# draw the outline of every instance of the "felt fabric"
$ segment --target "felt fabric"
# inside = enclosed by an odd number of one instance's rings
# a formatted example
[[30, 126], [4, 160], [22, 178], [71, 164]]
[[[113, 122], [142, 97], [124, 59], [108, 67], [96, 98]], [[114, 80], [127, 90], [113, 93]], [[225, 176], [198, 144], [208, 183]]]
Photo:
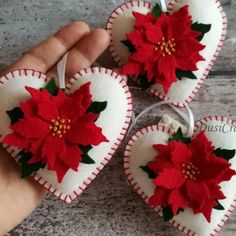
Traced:
[[[74, 93], [68, 96], [65, 95], [62, 90], [58, 91], [57, 95], [53, 96], [45, 89], [39, 90], [30, 87], [26, 87], [26, 90], [30, 93], [32, 97], [24, 103], [23, 110], [25, 117], [9, 127], [14, 132], [4, 137], [3, 142], [4, 144], [8, 144], [33, 154], [32, 158], [28, 162], [32, 164], [40, 161], [47, 164], [49, 170], [54, 170], [57, 174], [58, 181], [61, 183], [65, 175], [70, 168], [77, 172], [80, 163], [82, 159], [81, 156], [83, 152], [80, 150], [79, 145], [87, 146], [92, 145], [96, 146], [103, 142], [109, 142], [102, 133], [102, 129], [98, 127], [94, 123], [98, 116], [92, 113], [85, 113], [91, 104], [90, 83], [88, 82], [80, 88]], [[17, 137], [21, 142], [15, 142]]]
[[127, 75], [140, 75], [146, 73], [147, 75], [147, 80], [151, 82], [154, 77], [154, 83], [159, 84], [163, 87], [164, 92], [168, 93], [170, 86], [177, 80], [176, 75], [176, 70], [189, 71], [193, 71], [197, 70], [196, 63], [205, 59], [198, 53], [206, 47], [199, 43], [197, 39], [202, 33], [191, 30], [192, 20], [188, 10], [188, 6], [184, 6], [172, 14], [166, 16], [166, 13], [162, 13], [160, 17], [156, 18], [150, 14], [144, 15], [136, 12], [132, 12], [136, 20], [134, 27], [136, 31], [130, 32], [125, 36], [135, 47], [136, 51], [130, 56], [127, 64], [122, 68], [122, 72]]
[[[66, 94], [72, 94], [84, 85], [90, 82], [90, 92], [92, 101], [107, 101], [107, 106], [95, 122], [96, 126], [101, 128], [103, 134], [110, 142], [104, 142], [88, 151], [88, 155], [97, 162], [93, 164], [89, 164], [80, 163], [79, 167], [77, 172], [72, 169], [68, 170], [61, 183], [59, 183], [55, 171], [51, 171], [46, 168], [38, 171], [34, 178], [56, 195], [66, 202], [70, 202], [81, 194], [81, 193], [105, 166], [111, 158], [113, 153], [117, 148], [120, 140], [122, 139], [129, 124], [132, 111], [132, 102], [130, 93], [126, 84], [119, 75], [112, 71], [104, 68], [90, 68], [82, 71], [75, 76], [67, 86]], [[41, 73], [29, 70], [20, 70], [8, 74], [1, 79], [0, 90], [0, 98], [2, 102], [0, 108], [0, 133], [1, 137], [0, 141], [2, 141], [2, 137], [11, 133], [10, 127], [10, 120], [6, 112], [11, 110], [15, 107], [19, 106], [20, 103], [24, 104], [32, 96], [25, 90], [25, 86], [37, 89], [43, 88], [47, 85], [46, 76]], [[87, 99], [82, 99], [83, 106], [79, 109], [73, 110], [76, 114], [80, 115], [88, 101]], [[16, 157], [20, 150], [6, 147], [8, 151], [12, 153], [12, 156]], [[67, 154], [71, 156], [70, 152], [75, 152], [70, 149]], [[67, 107], [69, 113], [73, 107]], [[94, 115], [89, 119], [94, 120]], [[34, 112], [29, 109], [25, 107], [30, 112]]]
[[[139, 166], [144, 166], [151, 161], [152, 162], [160, 163], [156, 160], [157, 152], [152, 146], [157, 143], [164, 145], [159, 145], [160, 155], [166, 155], [166, 149], [167, 141], [173, 134], [173, 130], [160, 126], [156, 128], [155, 126], [145, 128], [140, 132], [139, 130], [136, 135], [132, 137], [126, 149], [125, 155], [127, 159], [125, 159], [125, 167], [128, 178], [136, 190], [148, 204], [150, 198], [150, 203], [154, 205], [172, 203], [173, 210], [176, 212], [178, 207], [182, 206], [183, 208], [186, 204], [180, 191], [176, 191], [171, 195], [162, 187], [158, 189], [153, 183], [153, 179], [149, 178], [146, 172], [144, 172]], [[233, 176], [230, 180], [220, 183], [221, 191], [213, 185], [207, 190], [205, 185], [201, 185], [201, 193], [205, 191], [210, 191], [211, 195], [213, 191], [221, 200], [224, 194], [226, 198], [219, 201], [224, 208], [224, 210], [220, 210], [212, 209], [211, 222], [209, 223], [203, 214], [194, 214], [192, 210], [188, 207], [184, 209], [184, 211], [175, 216], [171, 223], [184, 232], [197, 235], [202, 236], [209, 236], [214, 234], [219, 231], [227, 219], [224, 215], [229, 215], [235, 205], [234, 200], [236, 196], [236, 192], [235, 188], [236, 182], [236, 176]], [[213, 147], [221, 147], [230, 150], [236, 149], [236, 133], [234, 132], [235, 124], [230, 119], [222, 117], [209, 117], [211, 118], [206, 118], [196, 123], [195, 136], [202, 130], [204, 130], [208, 139]], [[197, 195], [201, 199], [203, 197], [199, 190], [200, 186], [195, 190], [190, 182], [188, 188], [190, 189], [189, 196], [195, 200]], [[228, 162], [231, 163], [231, 169], [236, 170], [236, 155]], [[225, 127], [225, 132], [213, 129], [216, 127]], [[205, 208], [207, 210], [203, 213], [208, 217], [209, 209]], [[206, 207], [212, 208], [212, 202], [210, 202]], [[208, 143], [204, 142], [211, 150], [213, 149]], [[195, 145], [199, 147], [200, 143], [196, 140]], [[162, 165], [154, 171], [158, 171], [164, 166]], [[209, 172], [209, 165], [205, 170]], [[216, 173], [210, 173], [208, 174], [214, 176]], [[159, 212], [159, 207], [154, 208]], [[152, 198], [152, 200], [150, 196], [156, 196]], [[175, 201], [172, 201], [174, 196]]]
[[[151, 90], [154, 94], [179, 106], [183, 106], [191, 101], [195, 95], [208, 74], [216, 59], [223, 44], [226, 32], [226, 25], [227, 25], [225, 13], [220, 5], [220, 1], [210, 0], [181, 0], [177, 1], [173, 1], [173, 11], [175, 12], [185, 5], [189, 5], [189, 11], [192, 18], [193, 22], [199, 22], [205, 24], [211, 24], [211, 30], [204, 37], [200, 43], [206, 46], [199, 54], [206, 60], [197, 63], [198, 70], [193, 72], [197, 79], [185, 79], [179, 80], [175, 83], [172, 84], [167, 94], [165, 94], [161, 85], [153, 85]], [[127, 2], [122, 7], [118, 8], [112, 13], [107, 25], [107, 29], [111, 36], [111, 41], [110, 50], [113, 57], [119, 64], [121, 66], [127, 64], [130, 54], [130, 53], [127, 47], [120, 42], [126, 38], [126, 33], [134, 31], [135, 18], [132, 13], [133, 11], [145, 14], [150, 13], [153, 7], [149, 4], [142, 1], [132, 1], [132, 3]], [[140, 69], [136, 63], [132, 63], [136, 66], [134, 69], [136, 71]]]
[[[154, 162], [150, 162], [148, 166], [157, 176], [153, 182], [157, 188], [161, 187], [163, 191], [166, 191], [165, 197], [169, 199], [168, 203], [171, 207], [174, 215], [184, 206], [190, 207], [194, 213], [201, 213], [204, 215], [208, 222], [211, 222], [211, 216], [212, 208], [218, 205], [216, 200], [225, 199], [225, 197], [221, 190], [220, 184], [225, 181], [231, 180], [232, 176], [236, 175], [236, 171], [231, 169], [231, 165], [224, 159], [217, 157], [213, 152], [215, 149], [212, 144], [207, 138], [204, 131], [202, 131], [188, 144], [183, 143], [180, 141], [170, 141], [164, 148], [163, 145], [153, 145], [158, 154]], [[165, 206], [166, 199], [162, 199], [162, 203], [160, 200], [159, 206]], [[152, 198], [156, 199], [155, 193], [150, 199], [151, 203], [153, 202]], [[162, 166], [158, 164], [160, 155]], [[165, 160], [165, 165], [163, 165], [163, 160]]]

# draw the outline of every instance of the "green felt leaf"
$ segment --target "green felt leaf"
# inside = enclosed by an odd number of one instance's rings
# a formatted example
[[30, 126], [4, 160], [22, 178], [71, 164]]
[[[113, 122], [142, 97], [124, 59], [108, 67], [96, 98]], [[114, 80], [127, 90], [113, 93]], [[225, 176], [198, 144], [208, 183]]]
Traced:
[[24, 114], [20, 108], [18, 107], [15, 108], [9, 111], [7, 111], [7, 113], [10, 119], [11, 125], [15, 124], [17, 122], [21, 119], [24, 118]]
[[54, 78], [52, 78], [48, 83], [45, 88], [52, 96], [56, 96], [58, 94], [58, 90], [59, 90], [57, 86]]
[[20, 156], [19, 163], [21, 167], [21, 178], [25, 178], [29, 176], [35, 172], [42, 168], [45, 168], [46, 164], [42, 162], [38, 162], [33, 164], [28, 164], [28, 162], [32, 157], [32, 153], [27, 153], [23, 151], [21, 151], [18, 155]]
[[155, 79], [153, 78], [154, 79], [150, 82], [149, 80], [148, 82], [147, 75], [145, 74], [141, 74], [143, 75], [139, 75], [138, 80], [139, 80], [141, 89], [144, 91], [148, 89], [150, 87], [155, 83]]
[[196, 22], [192, 24], [191, 29], [195, 31], [201, 32], [202, 34], [197, 38], [199, 42], [200, 41], [201, 41], [207, 32], [208, 33], [211, 29], [211, 24], [204, 24]]
[[180, 141], [186, 144], [189, 144], [191, 142], [191, 138], [185, 137], [183, 135], [182, 130], [180, 127], [177, 132], [170, 138], [169, 139], [168, 141], [170, 142], [173, 141]]
[[218, 157], [225, 159], [227, 161], [228, 161], [234, 157], [236, 153], [236, 150], [230, 150], [219, 148], [213, 151], [213, 153]]
[[171, 221], [169, 220], [173, 219], [174, 215], [173, 216], [172, 208], [169, 206], [162, 208], [163, 217], [165, 222], [167, 221]]
[[80, 161], [84, 164], [95, 164], [95, 161], [86, 153], [85, 152], [82, 156], [82, 161]]
[[147, 167], [149, 166], [140, 166], [140, 167], [143, 171], [147, 173], [150, 179], [154, 179], [158, 176], [154, 173], [156, 172], [154, 172], [149, 168]]
[[85, 146], [79, 145], [79, 147], [83, 153], [82, 156], [82, 161], [80, 161], [84, 164], [94, 164], [95, 162], [88, 154], [88, 152], [92, 149], [92, 145]]
[[79, 145], [79, 147], [83, 153], [87, 153], [92, 149], [92, 145], [85, 146]]
[[219, 210], [224, 210], [224, 208], [219, 201], [220, 200], [216, 200], [216, 201], [218, 205], [214, 207], [214, 209]]
[[177, 69], [176, 72], [176, 77], [181, 80], [183, 78], [197, 79], [196, 75], [191, 71], [182, 71]]
[[90, 112], [94, 113], [95, 114], [99, 114], [106, 109], [107, 105], [107, 104], [106, 100], [105, 102], [100, 102], [94, 101], [96, 102], [92, 102], [91, 106], [88, 108], [87, 113]]
[[[165, 222], [168, 221], [172, 220], [174, 217], [171, 206], [166, 206], [168, 207], [163, 207], [162, 209], [163, 217]], [[184, 209], [180, 208], [179, 210], [178, 208], [177, 215], [181, 212], [184, 212]]]
[[153, 9], [152, 11], [152, 15], [156, 17], [160, 17], [162, 13], [162, 11], [159, 5], [160, 4], [156, 4]]
[[130, 40], [122, 40], [121, 43], [127, 47], [128, 47], [129, 51], [129, 52], [133, 53], [136, 52], [136, 48], [135, 47]]

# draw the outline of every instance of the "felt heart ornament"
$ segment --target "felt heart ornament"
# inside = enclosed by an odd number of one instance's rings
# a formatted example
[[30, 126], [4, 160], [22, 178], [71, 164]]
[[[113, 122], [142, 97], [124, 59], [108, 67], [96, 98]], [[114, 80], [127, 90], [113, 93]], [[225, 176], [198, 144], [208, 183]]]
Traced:
[[122, 4], [113, 11], [107, 22], [107, 30], [111, 36], [110, 49], [111, 54], [114, 59], [122, 68], [122, 72], [133, 77], [140, 85], [144, 89], [149, 89], [151, 93], [177, 106], [182, 107], [191, 102], [211, 70], [217, 58], [225, 40], [227, 21], [226, 16], [219, 0], [171, 0], [168, 7], [168, 12], [163, 12], [158, 4], [155, 6], [148, 2], [142, 1], [132, 1]]
[[125, 172], [130, 184], [139, 195], [144, 199], [146, 203], [175, 227], [188, 235], [210, 236], [215, 235], [220, 231], [232, 211], [236, 205], [236, 192], [235, 188], [236, 182], [236, 157], [235, 153], [236, 145], [236, 122], [221, 116], [210, 116], [201, 120], [196, 123], [193, 137], [189, 138], [184, 136], [180, 128], [177, 132], [166, 125], [156, 125], [147, 127], [139, 131], [131, 138], [126, 147], [124, 162]]
[[95, 67], [85, 69], [75, 75], [68, 83], [65, 90], [58, 88], [54, 80], [39, 72], [31, 70], [18, 70], [4, 75], [0, 80], [0, 97], [1, 101], [0, 112], [0, 132], [2, 145], [21, 166], [22, 177], [32, 174], [33, 178], [60, 199], [68, 203], [77, 198], [110, 160], [126, 133], [132, 112], [132, 98], [126, 83], [120, 75], [109, 69]]

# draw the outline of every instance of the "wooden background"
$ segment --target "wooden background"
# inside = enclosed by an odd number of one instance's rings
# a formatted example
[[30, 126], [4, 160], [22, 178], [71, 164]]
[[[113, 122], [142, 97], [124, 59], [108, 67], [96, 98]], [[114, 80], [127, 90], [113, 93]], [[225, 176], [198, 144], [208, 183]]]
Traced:
[[[20, 225], [8, 234], [12, 236], [25, 235], [64, 235], [68, 236], [79, 235], [102, 236], [115, 235], [140, 236], [144, 235], [177, 236], [182, 234], [172, 228], [153, 212], [127, 184], [123, 169], [122, 155], [123, 147], [121, 147], [114, 158], [83, 194], [80, 199], [69, 205], [64, 204], [49, 194], [31, 216], [23, 221]], [[0, 0], [0, 67], [4, 69], [24, 52], [54, 32], [60, 27], [73, 20], [81, 19], [87, 22], [93, 27], [104, 27], [106, 21], [109, 14], [123, 0], [15, 0]], [[201, 88], [191, 105], [197, 119], [210, 114], [227, 116], [236, 119], [236, 33], [236, 0], [222, 0], [225, 9], [229, 19], [228, 33], [224, 48], [218, 61], [205, 84]], [[133, 91], [135, 103], [135, 112], [139, 113], [142, 109], [159, 100], [145, 93]], [[136, 128], [142, 127], [149, 124], [154, 124], [158, 122], [160, 116], [166, 112], [171, 113], [166, 107], [151, 112], [142, 119]], [[229, 236], [236, 236], [236, 210], [228, 221], [220, 235]], [[110, 67], [114, 65], [108, 53], [106, 53], [98, 60], [103, 66]]]

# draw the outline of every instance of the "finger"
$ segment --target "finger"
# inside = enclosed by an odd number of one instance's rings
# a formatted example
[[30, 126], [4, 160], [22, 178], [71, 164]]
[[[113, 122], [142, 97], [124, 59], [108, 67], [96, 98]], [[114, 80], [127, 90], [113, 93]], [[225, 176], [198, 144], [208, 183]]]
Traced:
[[[90, 67], [103, 52], [108, 47], [110, 39], [108, 33], [103, 29], [97, 29], [93, 31], [92, 31], [70, 50], [68, 56], [66, 70], [66, 76], [67, 78], [71, 78], [75, 73], [80, 71], [85, 68]], [[50, 70], [48, 74], [52, 76], [56, 74], [56, 69], [55, 67]]]
[[89, 33], [89, 29], [88, 25], [83, 22], [76, 21], [78, 22], [73, 22], [63, 28], [55, 34], [32, 49], [28, 52], [20, 59], [15, 63], [8, 68], [6, 72], [12, 71], [16, 69], [33, 69], [45, 73], [69, 50], [80, 40]]

